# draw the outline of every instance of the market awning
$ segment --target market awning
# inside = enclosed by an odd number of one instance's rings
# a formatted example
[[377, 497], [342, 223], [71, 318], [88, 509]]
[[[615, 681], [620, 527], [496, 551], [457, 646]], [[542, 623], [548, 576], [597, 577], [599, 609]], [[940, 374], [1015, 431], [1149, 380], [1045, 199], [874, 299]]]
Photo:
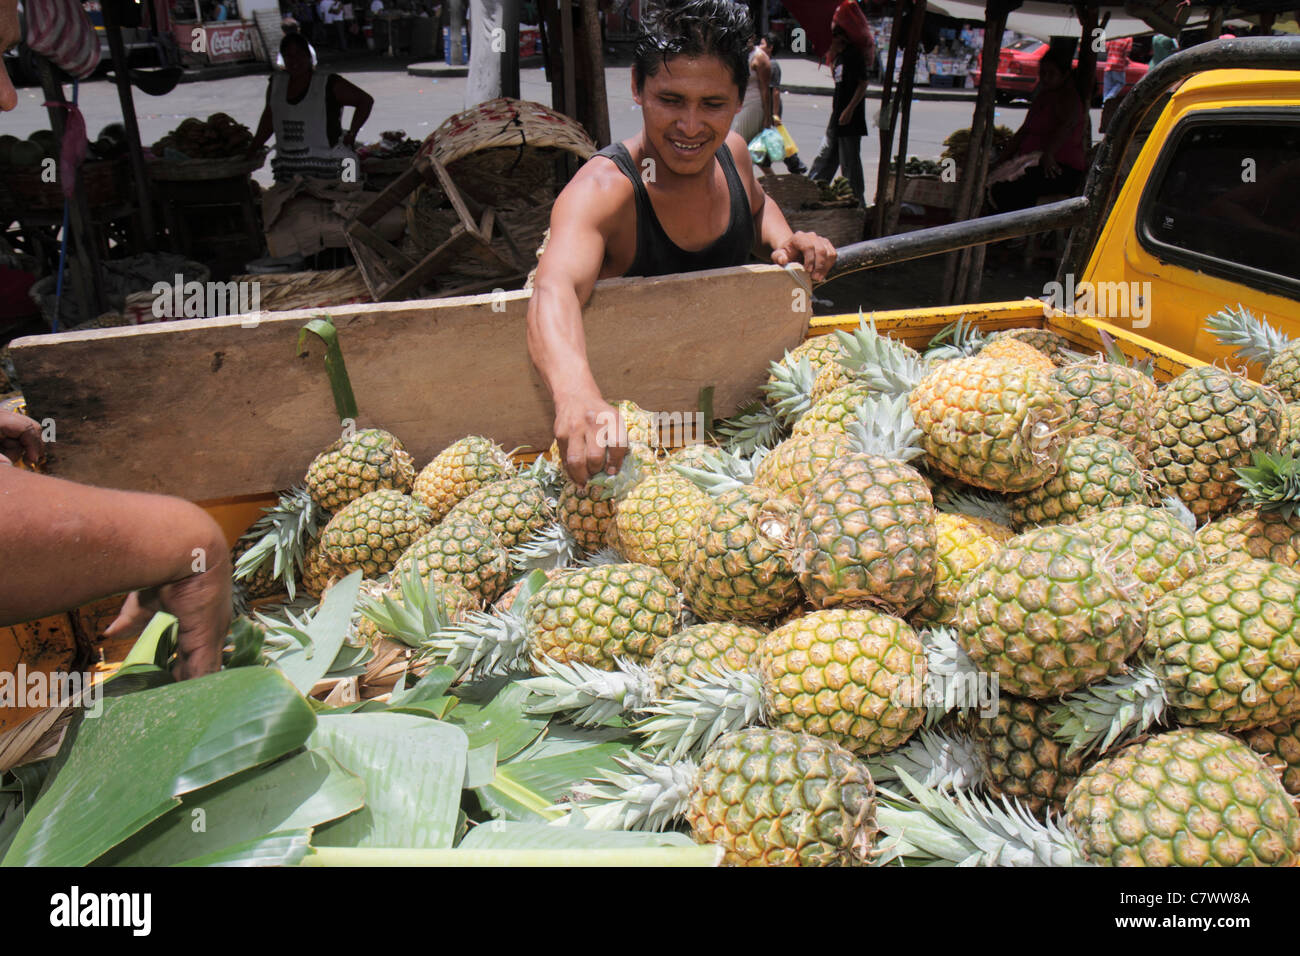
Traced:
[[[1046, 41], [1052, 36], [1077, 36], [1081, 30], [1073, 5], [1030, 0], [1008, 15], [1007, 29]], [[1102, 15], [1111, 14], [1105, 31], [1109, 37], [1121, 37], [1153, 32], [1152, 28], [1143, 20], [1127, 13], [1123, 5], [1104, 6], [1100, 8]], [[927, 5], [928, 10], [962, 20], [984, 21], [985, 4], [966, 0], [932, 0]], [[1190, 20], [1204, 19], [1204, 10], [1194, 10]]]

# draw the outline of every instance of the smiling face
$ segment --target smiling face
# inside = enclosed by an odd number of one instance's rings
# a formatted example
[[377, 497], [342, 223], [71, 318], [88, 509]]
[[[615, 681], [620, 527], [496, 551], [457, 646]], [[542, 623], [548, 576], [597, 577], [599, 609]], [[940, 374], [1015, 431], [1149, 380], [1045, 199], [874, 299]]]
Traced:
[[683, 176], [695, 175], [710, 167], [714, 153], [722, 146], [741, 104], [741, 93], [724, 61], [717, 56], [671, 57], [653, 76], [646, 76], [640, 91], [633, 79], [633, 96], [642, 109], [646, 154], [660, 159], [672, 173]]

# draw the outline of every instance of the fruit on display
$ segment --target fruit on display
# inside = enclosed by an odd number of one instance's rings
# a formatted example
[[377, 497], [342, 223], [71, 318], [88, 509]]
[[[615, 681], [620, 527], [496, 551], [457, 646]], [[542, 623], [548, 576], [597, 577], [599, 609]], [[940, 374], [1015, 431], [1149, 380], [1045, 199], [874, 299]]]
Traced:
[[673, 470], [654, 470], [641, 477], [636, 457], [626, 458], [624, 468], [631, 486], [616, 494], [616, 506], [610, 543], [626, 560], [658, 568], [676, 585], [681, 586], [684, 573], [684, 555], [694, 538], [704, 512], [709, 506], [709, 497], [688, 480]]
[[1300, 403], [1300, 340], [1292, 339], [1270, 325], [1265, 317], [1257, 317], [1239, 304], [1236, 309], [1225, 308], [1206, 319], [1206, 326], [1222, 344], [1236, 347], [1236, 355], [1263, 367], [1262, 385], [1275, 390], [1285, 403]]
[[1286, 791], [1294, 797], [1300, 794], [1300, 720], [1285, 722], [1245, 732], [1242, 738], [1279, 773]]
[[784, 497], [796, 505], [802, 504], [812, 480], [821, 469], [847, 452], [849, 448], [849, 441], [845, 433], [816, 434], [787, 438], [766, 455], [755, 468], [754, 483]]
[[1057, 727], [1053, 721], [1050, 708], [1039, 702], [1005, 695], [1000, 700], [996, 715], [983, 719], [973, 714], [969, 723], [971, 736], [985, 769], [988, 791], [991, 795], [1015, 797], [1032, 813], [1038, 815], [1049, 809], [1058, 814], [1062, 812], [1065, 799], [1078, 780], [1083, 767], [1083, 756], [1068, 752], [1066, 744], [1056, 739]]
[[330, 567], [341, 576], [359, 570], [368, 578], [375, 578], [390, 572], [408, 548], [427, 533], [432, 527], [429, 510], [412, 497], [392, 489], [382, 489], [363, 494], [336, 512], [320, 534], [321, 554]]
[[935, 514], [936, 550], [937, 560], [934, 585], [911, 617], [914, 623], [949, 625], [955, 622], [960, 591], [967, 575], [998, 551], [999, 547], [1014, 536], [1010, 528], [992, 518], [977, 514], [953, 513], [937, 510]]
[[795, 423], [792, 429], [792, 436], [845, 431], [849, 422], [855, 418], [861, 403], [873, 393], [865, 383], [849, 383], [830, 390], [811, 404], [807, 411]]
[[1056, 365], [1047, 354], [1030, 344], [1017, 338], [1008, 337], [993, 338], [976, 353], [983, 359], [997, 359], [1014, 363], [1050, 375], [1055, 371]]
[[1117, 440], [1129, 450], [1143, 467], [1149, 466], [1151, 454], [1151, 409], [1157, 397], [1157, 386], [1150, 374], [1141, 369], [1111, 361], [1102, 361], [1099, 357], [1057, 368], [1050, 376], [1065, 399], [1067, 414], [1081, 433]]
[[1043, 484], [1033, 489], [1010, 496], [1008, 500], [1010, 517], [1016, 529], [1049, 524], [1069, 524], [1088, 516], [1126, 505], [1149, 503], [1149, 495], [1145, 476], [1136, 457], [1117, 440], [1097, 435], [1084, 435], [1070, 440], [1062, 455], [1058, 471]]
[[513, 549], [531, 539], [554, 520], [554, 502], [549, 498], [547, 489], [537, 477], [521, 476], [502, 479], [485, 486], [465, 497], [452, 508], [447, 517], [458, 515], [476, 520], [485, 525], [506, 549]]
[[1194, 534], [1195, 522], [1190, 513], [1174, 498], [1165, 507], [1157, 508], [1144, 505], [1127, 505], [1111, 508], [1080, 520], [1073, 527], [1092, 535], [1104, 550], [1113, 554], [1115, 560], [1129, 568], [1139, 581], [1144, 600], [1149, 606], [1166, 593], [1207, 569], [1209, 557], [1202, 547], [1199, 534]]
[[172, 131], [164, 136], [150, 147], [151, 154], [160, 159], [210, 159], [244, 157], [253, 141], [253, 133], [224, 112], [216, 112], [203, 121], [192, 117], [184, 120]]
[[414, 464], [401, 442], [390, 433], [381, 429], [365, 429], [339, 439], [312, 461], [307, 470], [306, 487], [313, 501], [324, 510], [334, 513], [365, 493], [384, 489], [390, 489], [410, 494], [414, 477]]
[[417, 474], [411, 493], [429, 509], [434, 522], [440, 521], [457, 503], [485, 486], [509, 476], [515, 470], [510, 456], [499, 445], [482, 436], [469, 436], [455, 442], [441, 452]]
[[504, 591], [510, 580], [511, 569], [506, 547], [487, 525], [470, 515], [453, 512], [413, 543], [402, 553], [392, 569], [395, 577], [412, 568], [420, 577], [452, 582], [467, 590], [482, 604], [490, 604]]

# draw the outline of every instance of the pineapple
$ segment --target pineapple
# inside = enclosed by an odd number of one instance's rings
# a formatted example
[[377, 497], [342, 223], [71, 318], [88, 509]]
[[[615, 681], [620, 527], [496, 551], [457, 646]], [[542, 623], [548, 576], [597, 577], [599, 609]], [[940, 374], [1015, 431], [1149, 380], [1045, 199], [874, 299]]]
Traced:
[[920, 604], [934, 584], [937, 563], [935, 521], [931, 494], [921, 475], [905, 461], [920, 454], [910, 413], [901, 398], [891, 401], [874, 398], [864, 401], [862, 421], [855, 423], [852, 442], [863, 451], [849, 454], [826, 466], [811, 483], [794, 533], [798, 550], [794, 564], [802, 587], [812, 604], [822, 608], [870, 601], [904, 615]]
[[1289, 452], [1293, 455], [1300, 457], [1300, 403], [1287, 403], [1282, 410], [1282, 433], [1278, 445], [1283, 452]]
[[653, 471], [641, 477], [640, 467], [634, 458], [628, 458], [620, 477], [627, 483], [616, 491], [617, 503], [610, 543], [626, 560], [658, 568], [677, 586], [682, 585], [684, 574], [684, 557], [710, 504], [708, 496], [683, 476], [672, 470]]
[[1238, 483], [1252, 507], [1217, 519], [1204, 526], [1197, 535], [1209, 559], [1214, 562], [1252, 558], [1265, 559], [1292, 567], [1300, 567], [1300, 461], [1291, 450], [1279, 456], [1256, 451], [1252, 467], [1237, 469]]
[[791, 437], [776, 446], [755, 468], [754, 484], [783, 497], [795, 505], [802, 505], [812, 481], [822, 468], [848, 452], [850, 443], [846, 433], [831, 433]]
[[647, 663], [664, 640], [677, 630], [682, 611], [681, 596], [670, 580], [659, 570], [639, 564], [614, 564], [569, 571], [540, 587], [528, 603], [526, 614], [527, 634], [533, 653], [564, 662], [578, 662], [610, 671], [619, 657]]
[[993, 333], [989, 338], [990, 344], [1009, 339], [1031, 346], [1041, 353], [1046, 355], [1059, 366], [1069, 361], [1069, 344], [1063, 336], [1049, 329], [1027, 328], [1005, 330]]
[[1236, 346], [1237, 355], [1244, 359], [1265, 366], [1261, 384], [1277, 391], [1286, 403], [1300, 403], [1300, 340], [1292, 340], [1238, 304], [1237, 310], [1226, 308], [1206, 319], [1206, 326], [1223, 345]]
[[1006, 336], [998, 337], [994, 336], [977, 353], [980, 358], [998, 360], [1011, 363], [1017, 366], [1038, 371], [1046, 375], [1051, 375], [1057, 366], [1047, 354], [1030, 344], [1016, 337]]
[[1252, 450], [1272, 450], [1281, 435], [1282, 404], [1275, 394], [1241, 377], [1212, 366], [1203, 366], [1182, 373], [1162, 390], [1152, 420], [1153, 456], [1153, 476], [1169, 494], [1177, 494], [1202, 523], [1226, 512], [1241, 496], [1242, 490], [1236, 483], [1234, 469], [1250, 465]]
[[474, 517], [453, 511], [440, 523], [403, 552], [392, 571], [398, 577], [413, 568], [422, 579], [429, 578], [452, 582], [467, 590], [483, 605], [490, 604], [503, 592], [509, 583], [511, 568], [504, 546], [486, 524]]
[[255, 546], [257, 539], [248, 537], [252, 529], [240, 538], [231, 552], [231, 566], [235, 569], [235, 583], [243, 587], [246, 598], [254, 600], [269, 597], [280, 593], [285, 589], [273, 573], [273, 562], [266, 561], [257, 563], [251, 570], [241, 574], [239, 569], [240, 561], [247, 552]]
[[1072, 439], [1066, 447], [1057, 473], [1044, 484], [1034, 489], [1010, 496], [1008, 503], [1012, 522], [1017, 529], [1046, 524], [1070, 524], [1090, 515], [1125, 505], [1144, 505], [1149, 503], [1146, 480], [1138, 460], [1117, 440], [1094, 435], [1085, 435]]
[[284, 493], [241, 537], [232, 555], [235, 581], [245, 581], [250, 597], [256, 598], [284, 592], [293, 600], [308, 548], [319, 536], [329, 516], [317, 505], [306, 488], [299, 486]]
[[1248, 745], [1279, 773], [1284, 787], [1293, 797], [1300, 795], [1300, 720], [1277, 724], [1249, 731], [1243, 735]]
[[633, 753], [617, 759], [626, 773], [612, 772], [580, 789], [578, 806], [591, 828], [661, 830], [683, 816], [697, 842], [720, 846], [724, 864], [750, 866], [858, 866], [871, 864], [876, 837], [874, 785], [868, 771], [848, 751], [826, 740], [779, 730], [752, 728], [724, 736], [707, 751], [698, 765], [689, 762], [663, 767]]
[[358, 604], [360, 619], [357, 624], [357, 637], [375, 648], [385, 641], [416, 650], [432, 637], [480, 606], [476, 598], [461, 586], [453, 582], [432, 578], [422, 578], [414, 568], [408, 568], [405, 572], [392, 574], [392, 582], [386, 585], [373, 581], [362, 582]]
[[950, 796], [922, 786], [908, 776], [903, 778], [913, 802], [880, 806], [877, 816], [889, 850], [881, 858], [901, 858], [919, 863], [945, 862], [968, 866], [1242, 866], [1294, 866], [1300, 859], [1300, 817], [1274, 773], [1243, 742], [1224, 734], [1192, 729], [1178, 729], [1139, 741], [1085, 769], [1065, 800], [1064, 828], [1055, 818], [1040, 823], [1014, 804], [1000, 805], [959, 792]]
[[955, 623], [958, 597], [966, 576], [999, 550], [1013, 535], [1009, 528], [987, 517], [939, 511], [935, 515], [937, 565], [934, 586], [911, 617], [914, 624], [947, 625]]
[[365, 429], [337, 440], [311, 462], [306, 474], [306, 489], [317, 506], [328, 512], [336, 512], [363, 495], [376, 490], [389, 489], [404, 493], [410, 493], [414, 477], [414, 463], [401, 442], [390, 433], [381, 429]]
[[683, 591], [691, 609], [704, 620], [761, 623], [775, 619], [799, 600], [799, 585], [792, 565], [796, 508], [785, 499], [752, 484], [722, 493], [704, 512], [695, 534], [684, 553]]
[[870, 387], [860, 383], [851, 383], [836, 388], [819, 397], [794, 424], [791, 432], [792, 436], [809, 435], [830, 432], [842, 432], [846, 430], [848, 423], [856, 417], [859, 407], [872, 393]]
[[1096, 358], [1058, 368], [1050, 377], [1065, 398], [1067, 413], [1075, 425], [1076, 432], [1114, 439], [1126, 447], [1144, 468], [1151, 462], [1151, 410], [1157, 399], [1157, 387], [1151, 376], [1138, 369]]
[[485, 437], [470, 436], [457, 441], [439, 453], [415, 478], [412, 494], [428, 508], [434, 522], [441, 521], [456, 504], [484, 486], [511, 476], [515, 470], [510, 456], [498, 445]]
[[1137, 578], [1119, 561], [1106, 553], [1095, 536], [1066, 526], [1050, 526], [1014, 538], [968, 577], [958, 597], [958, 642], [979, 668], [997, 674], [1003, 691], [1037, 699], [1058, 696], [1106, 676], [1123, 672], [1125, 659], [1140, 645], [1146, 625], [1146, 612]]
[[1071, 742], [1072, 750], [1108, 749], [1113, 743], [1134, 737], [1161, 720], [1230, 732], [1248, 731], [1300, 716], [1300, 573], [1270, 562], [1252, 561], [1214, 566], [1158, 599], [1149, 609], [1147, 634], [1130, 672], [1068, 697], [1056, 715], [1062, 738]]
[[467, 496], [454, 506], [447, 516], [460, 515], [477, 519], [489, 528], [505, 548], [512, 549], [530, 540], [554, 519], [553, 503], [549, 501], [542, 482], [532, 477], [505, 478], [485, 486]]
[[318, 598], [336, 581], [343, 576], [338, 570], [333, 567], [325, 556], [318, 539], [307, 548], [303, 558], [300, 582], [305, 592], [310, 596]]
[[389, 572], [407, 549], [430, 530], [429, 511], [412, 497], [390, 489], [369, 492], [353, 501], [333, 516], [322, 532], [320, 540], [321, 554], [329, 564], [331, 572], [340, 577], [360, 569], [366, 578], [376, 578]]
[[878, 753], [902, 745], [922, 723], [926, 711], [920, 700], [927, 667], [925, 650], [915, 632], [902, 620], [865, 608], [818, 610], [775, 629], [762, 640], [749, 671], [717, 668], [681, 685], [649, 711], [656, 715], [639, 727], [649, 746], [663, 756], [674, 760], [709, 746], [719, 735], [760, 721], [794, 732], [811, 733], [861, 754]]
[[1049, 708], [1035, 701], [1003, 695], [996, 716], [970, 720], [972, 740], [984, 763], [986, 785], [991, 795], [1017, 798], [1030, 812], [1039, 815], [1048, 809], [1059, 814], [1070, 791], [1077, 781], [1083, 767], [1082, 756], [1067, 754], [1065, 746], [1053, 738], [1058, 728], [1053, 723]]
[[612, 492], [606, 488], [590, 482], [580, 487], [565, 475], [558, 500], [557, 507], [560, 522], [584, 551], [597, 552], [609, 544], [617, 505]]
[[1074, 527], [1092, 535], [1104, 550], [1112, 552], [1116, 561], [1129, 567], [1138, 579], [1144, 601], [1148, 605], [1208, 568], [1206, 556], [1193, 533], [1196, 521], [1184, 508], [1185, 520], [1181, 520], [1171, 509], [1126, 504], [1080, 520]]

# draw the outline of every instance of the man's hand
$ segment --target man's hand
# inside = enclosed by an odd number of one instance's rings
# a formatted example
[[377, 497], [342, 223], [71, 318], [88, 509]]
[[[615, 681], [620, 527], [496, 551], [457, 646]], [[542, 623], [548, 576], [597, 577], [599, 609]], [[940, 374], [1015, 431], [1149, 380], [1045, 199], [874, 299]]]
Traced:
[[220, 670], [222, 651], [229, 631], [231, 616], [232, 571], [228, 551], [220, 540], [209, 552], [215, 560], [203, 571], [160, 587], [131, 593], [127, 597], [118, 616], [105, 630], [105, 636], [114, 639], [138, 635], [157, 611], [164, 611], [178, 618], [179, 630], [176, 662], [172, 674], [178, 681], [200, 676]]
[[589, 478], [604, 470], [611, 474], [617, 473], [627, 452], [627, 446], [623, 423], [617, 409], [599, 396], [556, 401], [555, 434], [564, 468], [575, 483], [584, 487]]
[[37, 464], [43, 456], [43, 446], [40, 425], [30, 417], [7, 411], [0, 411], [0, 454], [10, 463], [15, 464], [24, 459], [33, 465]]
[[846, 107], [839, 116], [838, 120], [838, 124], [842, 126], [849, 125], [852, 121], [854, 109], [853, 107]]
[[771, 257], [774, 264], [784, 266], [793, 262], [801, 263], [808, 272], [813, 281], [820, 281], [825, 278], [837, 259], [837, 251], [828, 239], [811, 232], [794, 232], [783, 245], [773, 250]]

